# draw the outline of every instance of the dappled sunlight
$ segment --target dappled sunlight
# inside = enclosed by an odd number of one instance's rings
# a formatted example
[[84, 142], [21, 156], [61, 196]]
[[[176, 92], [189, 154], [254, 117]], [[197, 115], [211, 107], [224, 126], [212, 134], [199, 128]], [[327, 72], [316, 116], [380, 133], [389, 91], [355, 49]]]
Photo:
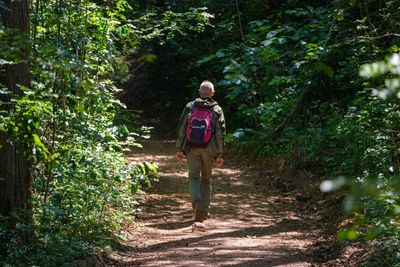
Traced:
[[216, 168], [213, 170], [213, 174], [216, 175], [234, 176], [238, 176], [243, 172], [241, 171], [236, 169], [226, 168]]
[[146, 155], [133, 155], [127, 159], [141, 161], [150, 159], [159, 166], [159, 180], [145, 197], [143, 212], [138, 214], [138, 218], [126, 231], [129, 237], [126, 246], [131, 248], [132, 252], [123, 254], [114, 254], [110, 257], [126, 265], [159, 266], [311, 266], [305, 252], [313, 242], [307, 236], [309, 230], [304, 223], [302, 215], [298, 213], [297, 200], [292, 196], [275, 195], [266, 188], [260, 191], [260, 186], [254, 186], [252, 173], [236, 168], [231, 165], [213, 170], [212, 191], [212, 201], [210, 211], [210, 217], [204, 223], [204, 229], [192, 230], [193, 213], [190, 201], [186, 163], [176, 161], [173, 141], [149, 143], [145, 144], [150, 149], [150, 153]]
[[165, 161], [172, 160], [176, 157], [173, 156], [157, 155], [140, 155], [133, 157], [134, 156], [126, 157], [127, 160], [132, 161], [138, 162], [149, 161], [154, 162], [161, 163]]

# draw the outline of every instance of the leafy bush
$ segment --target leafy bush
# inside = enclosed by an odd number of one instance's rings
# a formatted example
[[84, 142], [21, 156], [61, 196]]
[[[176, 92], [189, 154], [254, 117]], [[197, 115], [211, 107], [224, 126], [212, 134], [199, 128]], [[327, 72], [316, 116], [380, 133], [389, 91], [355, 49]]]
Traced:
[[[383, 61], [362, 66], [360, 74], [364, 77], [376, 77], [367, 81], [357, 75], [361, 64], [378, 60], [390, 52], [397, 52], [399, 38], [395, 31], [398, 24], [393, 20], [400, 3], [393, 1], [353, 1], [348, 5], [340, 1], [327, 4], [294, 3], [284, 2], [267, 18], [250, 22], [247, 26], [245, 40], [220, 49], [216, 53], [200, 59], [199, 64], [213, 64], [224, 75], [219, 84], [227, 94], [227, 116], [238, 129], [227, 138], [235, 149], [251, 151], [256, 157], [273, 156], [284, 159], [289, 165], [319, 173], [323, 178], [341, 178], [323, 183], [322, 188], [332, 189], [344, 184], [350, 185], [351, 190], [344, 204], [345, 210], [355, 212], [357, 225], [354, 229], [343, 230], [339, 235], [344, 238], [354, 239], [361, 235], [368, 239], [392, 236], [391, 243], [398, 237], [399, 173], [400, 164], [398, 138], [399, 104], [396, 98], [400, 91], [399, 72], [400, 57], [396, 54]], [[397, 257], [393, 256], [390, 262], [397, 262]]]
[[[20, 143], [24, 157], [30, 161], [33, 180], [31, 201], [33, 222], [17, 220], [17, 229], [11, 230], [7, 222], [10, 218], [0, 218], [0, 265], [27, 265], [54, 266], [71, 262], [78, 257], [92, 253], [100, 247], [108, 246], [119, 239], [118, 234], [123, 222], [132, 218], [137, 208], [142, 187], [151, 185], [149, 175], [156, 172], [156, 166], [151, 163], [128, 162], [123, 158], [130, 146], [139, 146], [138, 141], [147, 131], [139, 133], [130, 132], [127, 126], [117, 123], [116, 114], [126, 107], [113, 96], [119, 91], [110, 78], [127, 70], [121, 59], [133, 46], [121, 46], [118, 42], [135, 40], [138, 34], [122, 14], [130, 7], [125, 0], [105, 5], [98, 5], [90, 1], [85, 1], [72, 5], [66, 5], [59, 1], [38, 2], [39, 8], [31, 7], [32, 33], [31, 42], [14, 43], [16, 49], [1, 49], [1, 53], [10, 60], [0, 62], [1, 66], [18, 63], [18, 57], [7, 52], [16, 51], [23, 45], [32, 45], [32, 88], [22, 88], [23, 97], [16, 96], [1, 87], [1, 94], [10, 98], [11, 110], [2, 110], [0, 114], [0, 130], [8, 142]], [[19, 245], [15, 233], [19, 228], [33, 232], [35, 242], [25, 246]], [[133, 125], [140, 125], [141, 121], [135, 121]]]

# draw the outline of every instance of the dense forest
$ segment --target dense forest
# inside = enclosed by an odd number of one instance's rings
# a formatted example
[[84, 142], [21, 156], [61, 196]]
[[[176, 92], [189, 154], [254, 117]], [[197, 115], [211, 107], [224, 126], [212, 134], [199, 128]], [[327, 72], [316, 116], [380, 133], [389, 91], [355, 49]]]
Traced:
[[363, 239], [374, 248], [363, 264], [367, 266], [397, 266], [400, 262], [399, 222], [400, 206], [400, 127], [400, 24], [399, 20], [400, 2], [395, 0], [284, 0], [230, 0], [222, 1], [200, 0], [116, 0], [108, 1], [74, 0], [28, 1], [0, 0], [0, 266], [57, 266], [94, 253], [100, 249], [110, 249], [122, 239], [119, 232], [124, 223], [132, 219], [141, 205], [141, 197], [151, 184], [157, 168], [152, 162], [127, 162], [124, 158], [131, 148], [139, 147], [142, 140], [161, 133], [173, 139], [180, 112], [186, 102], [197, 96], [197, 88], [202, 80], [212, 80], [216, 88], [215, 98], [224, 109], [228, 124], [227, 146], [232, 153], [258, 159], [276, 158], [287, 168], [310, 171], [319, 177], [322, 192], [342, 190], [346, 192], [342, 210], [353, 223], [338, 232], [338, 238], [347, 242]]

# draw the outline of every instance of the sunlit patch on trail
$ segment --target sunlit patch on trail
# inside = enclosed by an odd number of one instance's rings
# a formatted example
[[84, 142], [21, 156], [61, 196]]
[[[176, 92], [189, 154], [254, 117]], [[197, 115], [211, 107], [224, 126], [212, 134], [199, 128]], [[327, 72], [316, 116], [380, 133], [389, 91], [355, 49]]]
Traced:
[[238, 176], [242, 173], [241, 171], [237, 169], [227, 168], [216, 168], [213, 170], [213, 174], [218, 175], [236, 176]]

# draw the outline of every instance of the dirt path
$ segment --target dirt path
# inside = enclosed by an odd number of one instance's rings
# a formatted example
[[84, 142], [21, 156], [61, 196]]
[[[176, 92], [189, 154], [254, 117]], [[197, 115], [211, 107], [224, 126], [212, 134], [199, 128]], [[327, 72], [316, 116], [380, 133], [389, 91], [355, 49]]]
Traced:
[[126, 229], [127, 239], [124, 250], [112, 253], [109, 257], [113, 266], [341, 266], [338, 255], [347, 253], [340, 249], [326, 228], [331, 226], [322, 216], [318, 209], [331, 204], [322, 202], [317, 205], [308, 202], [309, 196], [293, 192], [283, 193], [265, 186], [269, 178], [257, 175], [228, 161], [224, 168], [213, 170], [213, 196], [210, 218], [205, 221], [206, 229], [193, 231], [191, 226], [193, 222], [191, 207], [189, 201], [187, 174], [185, 163], [176, 162], [173, 141], [151, 141], [144, 144], [145, 153], [139, 153], [127, 159], [139, 161], [147, 160], [156, 162], [159, 166], [160, 176], [159, 182], [145, 198], [144, 206], [137, 219]]

